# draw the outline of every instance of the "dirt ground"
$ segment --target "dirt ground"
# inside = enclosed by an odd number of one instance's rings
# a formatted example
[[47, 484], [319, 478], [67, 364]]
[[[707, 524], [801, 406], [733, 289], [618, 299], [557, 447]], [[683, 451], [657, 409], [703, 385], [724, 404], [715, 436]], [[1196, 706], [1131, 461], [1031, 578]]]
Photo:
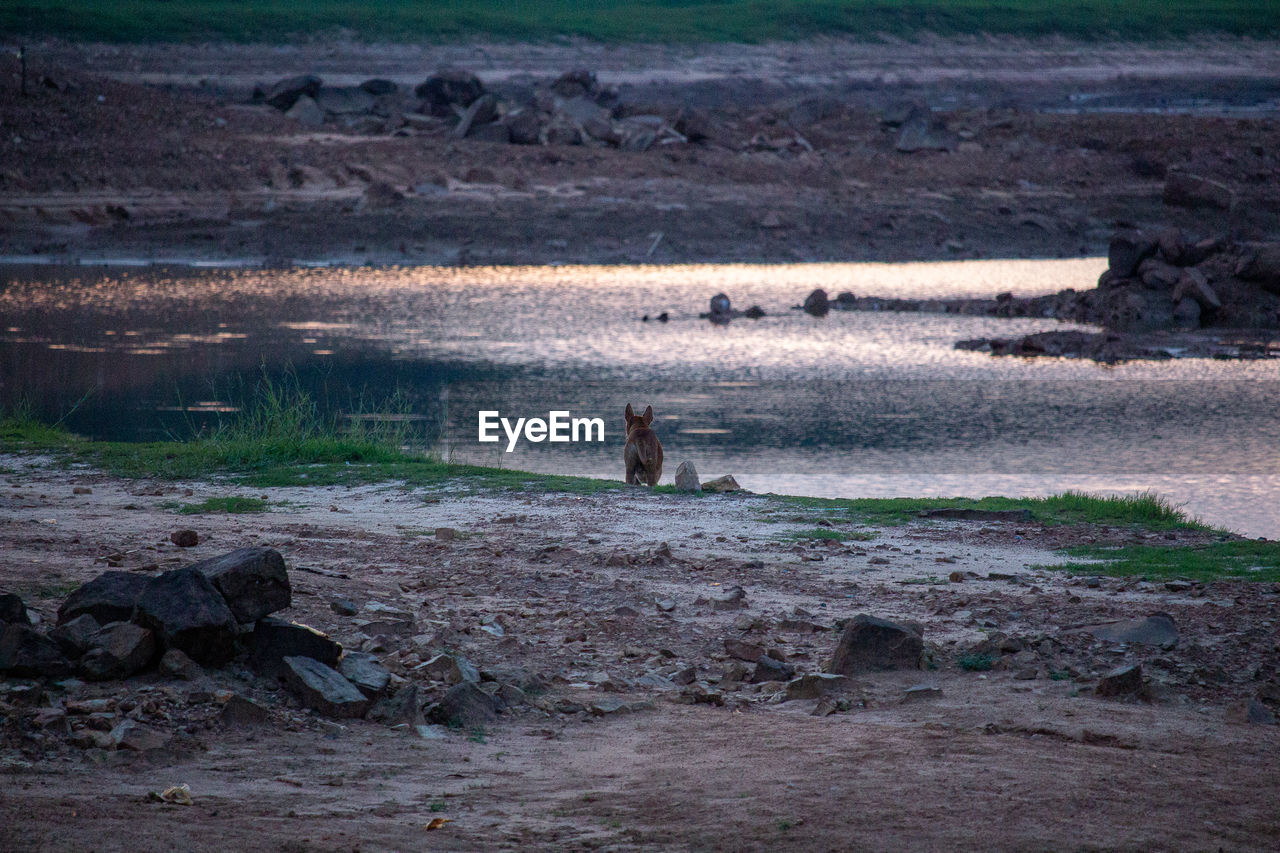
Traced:
[[[295, 606], [281, 614], [326, 631], [350, 648], [375, 648], [391, 670], [436, 698], [445, 688], [412, 668], [432, 645], [456, 649], [484, 672], [515, 668], [546, 686], [481, 730], [395, 730], [368, 721], [327, 722], [237, 663], [186, 682], [148, 673], [127, 681], [51, 688], [46, 702], [108, 698], [110, 723], [129, 714], [173, 736], [168, 745], [141, 753], [97, 748], [75, 739], [95, 724], [72, 713], [69, 730], [41, 729], [14, 695], [7, 695], [0, 764], [0, 848], [28, 850], [785, 849], [1266, 850], [1280, 837], [1280, 727], [1237, 722], [1241, 699], [1280, 700], [1277, 585], [1233, 582], [1173, 585], [1074, 575], [1038, 568], [1065, 559], [1050, 550], [1072, 542], [1170, 541], [1165, 534], [1001, 521], [918, 521], [893, 528], [831, 527], [871, 538], [801, 544], [789, 537], [829, 522], [819, 513], [758, 496], [520, 494], [375, 486], [253, 489], [214, 484], [123, 481], [86, 469], [60, 470], [37, 458], [0, 458], [0, 575], [49, 626], [66, 591], [110, 567], [150, 574], [250, 544], [279, 548], [289, 564]], [[724, 641], [740, 640], [771, 649], [802, 673], [821, 671], [837, 641], [836, 623], [860, 613], [920, 622], [933, 668], [858, 676], [833, 714], [814, 715], [819, 699], [786, 700], [781, 682], [749, 683]], [[1159, 612], [1170, 615], [1180, 634], [1172, 649], [1101, 641], [1076, 627]], [[348, 598], [368, 617], [370, 601], [409, 612], [420, 635], [376, 643], [329, 604]], [[1091, 688], [1113, 666], [1140, 661], [1150, 685], [1148, 700], [1097, 698]], [[178, 515], [177, 505], [230, 495], [266, 497], [271, 511], [246, 515]], [[253, 699], [270, 710], [269, 723], [249, 729], [223, 726], [217, 714], [231, 692]], [[1012, 644], [988, 672], [964, 671], [957, 661], [998, 633]], [[191, 807], [148, 801], [148, 792], [189, 784]], [[198, 531], [200, 545], [180, 550], [168, 535], [183, 526]], [[737, 585], [746, 592], [742, 606], [723, 610], [716, 600]], [[697, 680], [683, 687], [666, 680], [692, 665]]]
[[[0, 80], [0, 255], [49, 260], [137, 259], [475, 264], [491, 263], [871, 260], [1098, 255], [1118, 222], [1176, 225], [1198, 235], [1231, 232], [1244, 239], [1274, 236], [1280, 226], [1280, 59], [1272, 42], [1228, 39], [1150, 45], [973, 39], [868, 44], [835, 40], [783, 45], [693, 47], [475, 44], [425, 47], [323, 42], [300, 46], [125, 46], [54, 43], [28, 46], [30, 95], [22, 97], [16, 59], [6, 51]], [[502, 93], [544, 86], [571, 67], [593, 69], [630, 109], [643, 111], [701, 110], [712, 132], [707, 140], [630, 152], [602, 146], [521, 146], [453, 138], [448, 121], [396, 128], [398, 113], [375, 132], [336, 123], [309, 129], [267, 106], [248, 104], [252, 85], [313, 71], [329, 86], [352, 85], [375, 75], [409, 88], [446, 65], [471, 71]], [[959, 140], [956, 150], [900, 152], [882, 111], [908, 99], [931, 106]], [[1170, 208], [1160, 201], [1165, 173], [1176, 167], [1225, 184], [1235, 195], [1230, 210]], [[383, 183], [404, 197], [390, 199], [369, 188]]]

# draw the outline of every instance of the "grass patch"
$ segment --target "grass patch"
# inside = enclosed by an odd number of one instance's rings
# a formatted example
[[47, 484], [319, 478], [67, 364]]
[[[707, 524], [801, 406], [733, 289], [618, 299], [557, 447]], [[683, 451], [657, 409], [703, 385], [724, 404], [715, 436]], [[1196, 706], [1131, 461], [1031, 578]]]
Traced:
[[1089, 523], [1120, 526], [1136, 525], [1150, 530], [1207, 529], [1204, 525], [1158, 495], [1147, 493], [1136, 495], [1094, 496], [1073, 491], [1044, 498], [1008, 498], [1004, 497], [952, 498], [831, 499], [793, 496], [773, 496], [779, 501], [822, 511], [827, 515], [844, 521], [889, 526], [915, 521], [924, 511], [947, 508], [995, 511], [1028, 510], [1034, 522], [1049, 524]]
[[1118, 547], [1083, 545], [1067, 548], [1062, 552], [1070, 556], [1091, 559], [1101, 562], [1085, 564], [1065, 564], [1048, 567], [1076, 574], [1134, 577], [1150, 580], [1185, 578], [1204, 581], [1227, 578], [1274, 582], [1280, 580], [1280, 543], [1251, 540], [1233, 540], [1191, 545], [1129, 545]]
[[881, 35], [1004, 33], [1028, 36], [1059, 34], [1087, 37], [1123, 35], [1127, 39], [1215, 32], [1260, 36], [1280, 30], [1280, 6], [1256, 0], [1022, 0], [1016, 3], [976, 0], [640, 0], [474, 0], [448, 3], [395, 0], [373, 3], [344, 0], [195, 0], [175, 5], [154, 0], [17, 0], [0, 6], [0, 30], [13, 35], [52, 35], [75, 39], [135, 42], [207, 40], [270, 41], [339, 32], [365, 39], [400, 41], [440, 41], [472, 36], [541, 40], [573, 35], [613, 42], [755, 42], [842, 34], [874, 38]]
[[799, 540], [803, 541], [814, 540], [855, 541], [868, 541], [875, 538], [873, 533], [866, 531], [855, 531], [841, 530], [830, 528], [819, 527], [811, 529], [798, 531], [787, 534], [784, 538], [790, 540]]
[[994, 657], [987, 654], [967, 654], [959, 658], [958, 664], [962, 670], [975, 672], [980, 671], [988, 671], [992, 669], [994, 662]]
[[183, 504], [177, 508], [177, 513], [185, 515], [218, 513], [229, 514], [256, 513], [268, 511], [268, 501], [260, 498], [231, 496], [223, 497], [209, 498], [199, 504]]

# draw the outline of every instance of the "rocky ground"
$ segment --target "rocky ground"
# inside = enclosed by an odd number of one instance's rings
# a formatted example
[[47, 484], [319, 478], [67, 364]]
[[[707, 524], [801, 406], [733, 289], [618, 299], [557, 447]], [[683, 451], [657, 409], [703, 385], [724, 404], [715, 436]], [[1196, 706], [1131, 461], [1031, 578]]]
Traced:
[[[300, 46], [176, 46], [28, 45], [28, 94], [23, 97], [17, 61], [6, 52], [0, 80], [0, 254], [44, 259], [153, 258], [263, 262], [481, 263], [871, 260], [1100, 254], [1117, 224], [1134, 223], [1247, 240], [1274, 238], [1280, 218], [1277, 204], [1280, 54], [1270, 42], [1207, 39], [1158, 45], [978, 40], [864, 43], [829, 41], [784, 45], [703, 47], [472, 44], [414, 47], [325, 42]], [[1166, 192], [1171, 175], [1191, 175], [1214, 191], [1205, 197], [1175, 197]], [[473, 75], [479, 86], [443, 86], [427, 82], [445, 66]], [[299, 86], [278, 83], [308, 73]]]
[[[272, 617], [311, 625], [344, 647], [343, 671], [364, 689], [345, 704], [324, 702], [246, 635], [253, 652], [201, 665], [174, 653], [121, 679], [139, 630], [125, 622], [67, 677], [5, 679], [0, 700], [0, 835], [6, 849], [672, 849], [938, 849], [1266, 849], [1276, 836], [1280, 689], [1275, 584], [1143, 582], [1045, 570], [1065, 559], [1053, 550], [1073, 542], [1191, 544], [1218, 536], [1204, 532], [1153, 533], [1097, 526], [1043, 526], [1013, 515], [920, 519], [895, 528], [858, 526], [764, 496], [478, 492], [462, 486], [429, 491], [382, 486], [249, 490], [221, 484], [123, 481], [86, 469], [60, 470], [35, 457], [4, 457], [0, 550], [5, 590], [21, 594], [39, 635], [73, 614], [77, 587], [110, 570], [145, 585], [173, 570], [244, 547], [275, 549], [286, 560], [292, 603]], [[231, 494], [266, 499], [268, 512], [180, 516], [177, 507]], [[218, 588], [236, 611], [254, 596], [280, 607], [275, 586], [234, 590], [223, 577]], [[329, 655], [328, 639], [294, 640], [303, 658]], [[205, 640], [184, 646], [196, 657], [213, 653]], [[844, 539], [795, 539], [818, 528]]]

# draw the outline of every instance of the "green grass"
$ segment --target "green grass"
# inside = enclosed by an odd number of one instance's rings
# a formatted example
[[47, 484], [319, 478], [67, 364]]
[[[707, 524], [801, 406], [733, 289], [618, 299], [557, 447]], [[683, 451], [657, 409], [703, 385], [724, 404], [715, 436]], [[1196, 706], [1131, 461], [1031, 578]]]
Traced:
[[1062, 552], [1070, 556], [1103, 561], [1089, 564], [1065, 564], [1048, 567], [1077, 574], [1134, 577], [1150, 580], [1185, 578], [1204, 581], [1229, 578], [1262, 581], [1280, 581], [1280, 543], [1245, 539], [1189, 545], [1130, 545], [1119, 547], [1084, 545], [1067, 548]]
[[183, 515], [217, 513], [234, 514], [266, 512], [268, 508], [268, 501], [260, 498], [230, 496], [228, 497], [209, 498], [198, 504], [183, 504], [177, 508], [177, 512]]
[[1102, 497], [1072, 492], [1042, 498], [1008, 498], [1004, 497], [952, 498], [833, 499], [787, 496], [774, 496], [784, 503], [819, 510], [826, 516], [844, 521], [881, 525], [898, 525], [917, 519], [922, 512], [933, 509], [952, 508], [987, 510], [1030, 510], [1034, 522], [1049, 524], [1090, 523], [1108, 525], [1134, 525], [1153, 530], [1206, 529], [1203, 525], [1161, 497], [1150, 493]]
[[1088, 37], [1117, 35], [1127, 39], [1218, 32], [1257, 36], [1280, 31], [1280, 5], [1266, 0], [964, 0], [586, 0], [474, 0], [447, 3], [422, 0], [387, 0], [378, 4], [353, 0], [222, 0], [15, 0], [0, 5], [0, 30], [11, 39], [19, 34], [130, 42], [218, 40], [273, 41], [333, 33], [352, 34], [359, 38], [398, 41], [439, 41], [471, 36], [544, 40], [572, 34], [607, 41], [706, 42], [730, 41], [749, 42], [842, 34], [855, 36], [996, 33], [1036, 36], [1054, 34]]
[[994, 662], [994, 656], [986, 654], [967, 654], [959, 658], [958, 664], [962, 670], [969, 671], [988, 671], [992, 669]]
[[784, 538], [790, 540], [803, 540], [868, 541], [875, 538], [873, 533], [866, 531], [857, 531], [841, 530], [830, 528], [819, 527], [811, 529], [797, 531], [787, 534]]

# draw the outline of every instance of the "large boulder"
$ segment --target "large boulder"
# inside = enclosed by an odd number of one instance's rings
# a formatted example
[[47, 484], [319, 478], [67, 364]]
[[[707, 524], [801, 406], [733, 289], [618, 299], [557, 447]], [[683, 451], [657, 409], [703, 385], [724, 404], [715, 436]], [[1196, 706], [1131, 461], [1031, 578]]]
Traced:
[[284, 677], [286, 673], [285, 659], [292, 657], [307, 657], [331, 667], [336, 667], [342, 654], [342, 646], [324, 634], [308, 626], [267, 617], [257, 622], [250, 640], [250, 666], [260, 673], [269, 677]]
[[675, 486], [678, 491], [696, 493], [701, 492], [701, 487], [698, 475], [695, 467], [691, 461], [684, 461], [678, 466], [675, 477]]
[[213, 583], [198, 569], [186, 567], [167, 572], [149, 580], [137, 603], [135, 621], [154, 632], [162, 649], [178, 648], [201, 664], [217, 666], [227, 662], [236, 655], [237, 623], [234, 615]]
[[402, 686], [393, 694], [384, 697], [373, 704], [365, 718], [391, 726], [402, 724], [414, 726], [422, 723], [421, 702], [417, 685], [410, 683]]
[[149, 582], [149, 577], [126, 572], [109, 571], [74, 590], [64, 601], [58, 612], [58, 621], [60, 625], [85, 614], [91, 615], [100, 625], [112, 622], [130, 620], [137, 602]]
[[263, 94], [263, 100], [271, 106], [281, 111], [288, 111], [303, 96], [313, 99], [318, 95], [323, 81], [317, 76], [308, 74], [282, 79], [268, 88]]
[[828, 295], [825, 290], [819, 288], [811, 292], [805, 300], [803, 304], [803, 310], [813, 316], [818, 317], [824, 316], [830, 311]]
[[326, 665], [309, 657], [289, 657], [284, 660], [286, 685], [302, 704], [327, 716], [338, 718], [361, 718], [371, 703], [361, 692], [338, 672]]
[[24, 603], [20, 596], [12, 593], [0, 594], [0, 623], [7, 623], [30, 624], [30, 620]]
[[432, 722], [449, 725], [468, 727], [480, 726], [494, 722], [497, 718], [498, 701], [473, 682], [465, 681], [454, 686], [435, 704], [428, 709], [427, 717]]
[[38, 632], [32, 627], [18, 623], [5, 623], [0, 634], [0, 674], [23, 677], [54, 676], [69, 675], [72, 671], [72, 665], [63, 655], [57, 643]]
[[535, 109], [529, 108], [524, 108], [507, 113], [500, 121], [508, 128], [509, 141], [514, 144], [523, 145], [536, 145], [540, 143], [543, 120]]
[[348, 652], [342, 655], [338, 668], [341, 674], [366, 696], [371, 699], [378, 699], [389, 687], [391, 675], [381, 664], [373, 654], [357, 652]]
[[1280, 243], [1261, 243], [1248, 248], [1237, 269], [1237, 274], [1243, 279], [1256, 282], [1265, 290], [1274, 294], [1280, 295]]
[[439, 117], [451, 117], [455, 115], [454, 106], [464, 110], [485, 93], [485, 88], [478, 78], [469, 72], [454, 70], [445, 70], [435, 74], [415, 88], [415, 95], [423, 101], [422, 109], [429, 114]]
[[104, 680], [125, 678], [145, 668], [155, 656], [156, 648], [153, 632], [130, 622], [115, 622], [107, 625], [100, 629], [91, 640], [89, 649], [80, 660], [79, 666], [85, 677], [91, 680]]
[[283, 557], [278, 551], [268, 548], [242, 548], [220, 556], [191, 565], [213, 583], [240, 624], [251, 624], [291, 605], [291, 587]]
[[102, 627], [91, 615], [86, 613], [69, 620], [49, 632], [49, 637], [57, 643], [67, 657], [74, 659], [81, 657], [92, 645], [95, 636]]
[[1140, 619], [1131, 619], [1086, 626], [1075, 630], [1110, 642], [1123, 643], [1133, 643], [1173, 648], [1179, 640], [1179, 633], [1172, 617], [1165, 613], [1159, 612]]
[[1157, 240], [1139, 231], [1128, 230], [1115, 233], [1110, 241], [1108, 255], [1109, 269], [1113, 277], [1122, 279], [1135, 275], [1141, 262], [1154, 254], [1158, 246]]
[[325, 123], [325, 111], [311, 98], [303, 94], [285, 113], [287, 117], [306, 127], [319, 128]]
[[860, 613], [846, 624], [826, 672], [847, 675], [866, 672], [899, 669], [920, 669], [923, 662], [923, 642], [920, 633], [908, 626]]
[[493, 94], [484, 94], [475, 100], [464, 110], [452, 132], [453, 136], [457, 138], [465, 138], [476, 128], [494, 122], [498, 117], [498, 100]]

